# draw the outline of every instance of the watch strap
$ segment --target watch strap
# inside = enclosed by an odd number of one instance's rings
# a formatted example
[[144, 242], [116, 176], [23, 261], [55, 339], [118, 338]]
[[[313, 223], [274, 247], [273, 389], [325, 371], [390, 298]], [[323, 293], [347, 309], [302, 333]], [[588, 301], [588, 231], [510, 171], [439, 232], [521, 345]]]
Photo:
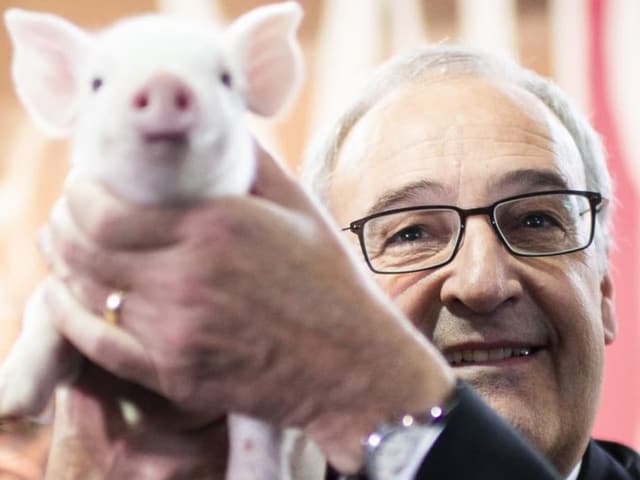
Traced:
[[[381, 423], [375, 430], [364, 439], [363, 444], [365, 455], [365, 470], [368, 474], [368, 478], [387, 478], [389, 473], [384, 474], [378, 470], [381, 461], [385, 462], [383, 454], [378, 451], [383, 448], [386, 441], [398, 443], [390, 437], [398, 438], [402, 436], [407, 443], [413, 447], [405, 451], [406, 458], [397, 458], [401, 465], [392, 467], [393, 475], [400, 475], [399, 471], [415, 473], [419, 468], [423, 458], [430, 449], [442, 431], [447, 418], [454, 409], [458, 403], [460, 390], [464, 386], [459, 379], [453, 391], [443, 404], [431, 407], [427, 412], [413, 413], [405, 413], [394, 421]], [[389, 467], [394, 464], [385, 464]]]

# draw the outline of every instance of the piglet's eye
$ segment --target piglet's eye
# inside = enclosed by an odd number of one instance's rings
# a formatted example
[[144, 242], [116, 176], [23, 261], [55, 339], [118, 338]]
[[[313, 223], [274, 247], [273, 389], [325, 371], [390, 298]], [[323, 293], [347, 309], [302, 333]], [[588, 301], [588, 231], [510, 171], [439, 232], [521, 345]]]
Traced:
[[232, 79], [231, 75], [227, 72], [225, 71], [220, 74], [220, 80], [222, 84], [228, 88], [232, 88]]
[[94, 92], [99, 90], [102, 86], [103, 85], [103, 81], [101, 78], [97, 77], [93, 79], [91, 83], [91, 87]]

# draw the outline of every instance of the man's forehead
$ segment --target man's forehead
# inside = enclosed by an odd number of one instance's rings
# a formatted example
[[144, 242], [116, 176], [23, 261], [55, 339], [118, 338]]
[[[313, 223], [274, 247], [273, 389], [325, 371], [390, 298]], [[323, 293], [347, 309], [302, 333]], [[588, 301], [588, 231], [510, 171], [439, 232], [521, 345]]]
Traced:
[[[567, 186], [573, 188], [584, 188], [584, 169], [574, 142], [567, 131], [541, 101], [517, 86], [473, 77], [447, 79], [420, 82], [400, 88], [379, 101], [353, 128], [343, 144], [334, 173], [332, 191], [351, 183], [351, 192], [357, 189], [360, 198], [352, 198], [353, 202], [364, 201], [368, 210], [388, 192], [418, 182], [442, 186], [441, 190], [459, 190], [462, 184], [468, 192], [476, 186], [485, 190], [496, 187], [496, 180], [505, 176], [513, 183], [517, 176], [509, 175], [510, 170], [551, 172]], [[344, 205], [344, 199], [334, 198], [329, 203]], [[531, 179], [530, 175], [519, 180]]]
[[[442, 203], [442, 199], [450, 199], [451, 204], [456, 202], [457, 193], [449, 185], [430, 180], [421, 179], [410, 183], [404, 184], [381, 191], [374, 203], [366, 210], [365, 215], [369, 215], [388, 210], [416, 205], [434, 205]], [[568, 181], [562, 173], [552, 169], [531, 169], [523, 168], [506, 172], [502, 175], [490, 178], [485, 188], [489, 191], [501, 192], [498, 197], [505, 197], [523, 193], [547, 190], [563, 190], [569, 188]], [[477, 207], [484, 205], [471, 204], [458, 206]], [[500, 198], [493, 198], [489, 203]]]
[[[416, 145], [437, 145], [445, 148], [453, 143], [465, 142], [469, 144], [486, 136], [487, 125], [496, 127], [491, 133], [497, 141], [502, 141], [501, 136], [513, 143], [513, 149], [518, 152], [527, 147], [557, 147], [559, 130], [565, 130], [553, 113], [537, 98], [520, 87], [511, 83], [470, 76], [456, 76], [421, 80], [398, 87], [377, 101], [352, 127], [343, 144], [343, 149], [347, 145], [361, 149], [365, 157], [374, 153], [393, 154], [395, 148], [404, 150], [412, 138]], [[338, 162], [350, 161], [362, 162], [361, 156], [339, 155]]]

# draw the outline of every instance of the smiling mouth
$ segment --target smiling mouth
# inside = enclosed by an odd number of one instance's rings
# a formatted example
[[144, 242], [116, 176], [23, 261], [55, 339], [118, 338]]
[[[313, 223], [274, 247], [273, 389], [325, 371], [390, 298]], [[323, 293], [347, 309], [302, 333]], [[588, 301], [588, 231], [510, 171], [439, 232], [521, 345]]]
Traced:
[[525, 346], [521, 347], [512, 347], [485, 349], [463, 349], [444, 353], [444, 357], [452, 367], [501, 362], [506, 360], [530, 357], [539, 351], [540, 347]]

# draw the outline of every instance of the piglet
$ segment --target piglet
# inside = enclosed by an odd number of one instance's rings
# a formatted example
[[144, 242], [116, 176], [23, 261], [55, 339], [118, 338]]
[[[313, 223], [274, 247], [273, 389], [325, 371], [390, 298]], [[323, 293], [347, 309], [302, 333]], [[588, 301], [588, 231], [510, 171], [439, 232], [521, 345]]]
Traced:
[[[219, 195], [247, 194], [255, 177], [255, 161], [252, 139], [244, 118], [247, 110], [266, 116], [276, 113], [300, 84], [301, 64], [295, 33], [303, 12], [294, 1], [257, 8], [242, 16], [223, 31], [186, 20], [153, 14], [125, 19], [100, 32], [91, 34], [57, 16], [14, 9], [5, 12], [6, 22], [14, 48], [13, 78], [18, 96], [35, 123], [52, 136], [72, 136], [70, 174], [100, 181], [115, 193], [139, 204], [176, 204]], [[79, 353], [54, 330], [46, 315], [40, 293], [36, 292], [26, 306], [22, 332], [0, 370], [0, 419], [36, 414], [42, 410], [57, 385], [73, 376], [82, 362]], [[237, 415], [230, 415], [230, 458], [226, 477], [230, 480], [289, 478], [289, 467], [283, 460], [282, 432], [262, 422]], [[241, 450], [250, 444], [250, 451]]]

